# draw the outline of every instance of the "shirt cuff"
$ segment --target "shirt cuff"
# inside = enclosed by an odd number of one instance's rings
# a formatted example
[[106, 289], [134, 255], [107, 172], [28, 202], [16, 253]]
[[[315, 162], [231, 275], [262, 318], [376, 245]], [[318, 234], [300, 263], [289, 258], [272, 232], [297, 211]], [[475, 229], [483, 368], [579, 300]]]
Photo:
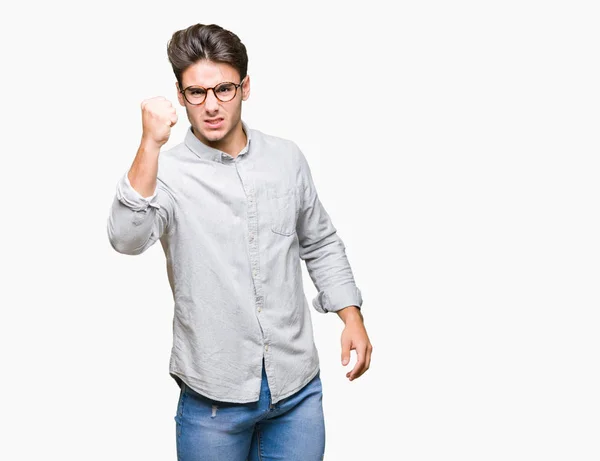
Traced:
[[119, 201], [134, 211], [144, 211], [150, 206], [160, 209], [157, 196], [158, 186], [150, 197], [144, 197], [137, 191], [133, 188], [128, 178], [127, 172], [126, 172], [117, 185], [117, 197]]
[[313, 306], [319, 313], [335, 312], [344, 308], [352, 305], [356, 306], [360, 309], [363, 301], [361, 292], [353, 283], [330, 288], [319, 293], [313, 300]]

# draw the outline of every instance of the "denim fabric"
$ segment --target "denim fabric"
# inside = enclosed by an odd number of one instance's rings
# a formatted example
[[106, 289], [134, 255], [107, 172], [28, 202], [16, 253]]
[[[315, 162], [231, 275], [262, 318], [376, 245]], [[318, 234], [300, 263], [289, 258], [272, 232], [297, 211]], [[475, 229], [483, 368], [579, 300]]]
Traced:
[[262, 380], [259, 401], [249, 403], [236, 403], [216, 401], [197, 393], [182, 382], [175, 420], [176, 424], [176, 440], [178, 461], [320, 461], [324, 458], [325, 442], [325, 429], [322, 402], [322, 391], [320, 372], [300, 391], [274, 404], [273, 405], [265, 371], [263, 366]]
[[[235, 157], [203, 144], [189, 129], [183, 142], [158, 155], [157, 188], [151, 197], [142, 197], [130, 184], [125, 173], [119, 182], [107, 222], [108, 239], [116, 251], [130, 255], [141, 254], [159, 240], [166, 257], [166, 269], [174, 300], [173, 337], [169, 371], [176, 381], [183, 381], [196, 392], [217, 400], [238, 403], [254, 402], [259, 398], [262, 362], [264, 357], [272, 400], [276, 402], [297, 392], [315, 376], [320, 365], [314, 341], [310, 308], [304, 291], [301, 264], [303, 260], [318, 292], [312, 306], [320, 313], [336, 312], [350, 305], [361, 307], [362, 295], [355, 283], [342, 241], [318, 196], [306, 158], [295, 143], [251, 129], [243, 122], [248, 144]], [[138, 279], [132, 289], [143, 290], [144, 280]]]

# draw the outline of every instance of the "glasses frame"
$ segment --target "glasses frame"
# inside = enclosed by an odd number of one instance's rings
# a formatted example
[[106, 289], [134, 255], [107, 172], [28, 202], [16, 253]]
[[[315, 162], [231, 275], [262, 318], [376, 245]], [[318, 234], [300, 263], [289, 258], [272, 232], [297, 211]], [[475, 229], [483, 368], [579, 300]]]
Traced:
[[[221, 82], [213, 87], [207, 88], [197, 85], [191, 85], [183, 89], [179, 90], [182, 95], [187, 102], [192, 105], [201, 105], [205, 103], [208, 94], [208, 90], [212, 90], [214, 95], [218, 101], [223, 102], [229, 102], [233, 100], [237, 95], [237, 90], [243, 83], [246, 78], [245, 76], [238, 85], [232, 82]], [[235, 86], [234, 94], [232, 98], [226, 101], [221, 100], [214, 89], [224, 84], [231, 84]], [[189, 101], [185, 92], [190, 88], [196, 88], [205, 90], [205, 96], [203, 101], [199, 103], [193, 103]]]

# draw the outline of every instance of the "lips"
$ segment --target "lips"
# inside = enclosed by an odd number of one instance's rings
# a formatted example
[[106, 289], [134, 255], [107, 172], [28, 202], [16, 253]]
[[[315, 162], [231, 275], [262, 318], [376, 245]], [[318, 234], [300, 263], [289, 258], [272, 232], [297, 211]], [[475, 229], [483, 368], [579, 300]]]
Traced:
[[219, 127], [222, 123], [225, 120], [222, 118], [217, 118], [215, 119], [209, 119], [205, 120], [205, 124], [210, 127]]

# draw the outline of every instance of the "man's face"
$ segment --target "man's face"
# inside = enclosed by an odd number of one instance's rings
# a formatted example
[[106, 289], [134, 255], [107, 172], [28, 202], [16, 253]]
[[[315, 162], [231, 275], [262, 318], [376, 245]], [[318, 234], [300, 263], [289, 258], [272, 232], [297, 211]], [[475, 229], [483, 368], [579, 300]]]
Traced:
[[[241, 111], [242, 101], [248, 99], [250, 91], [249, 75], [245, 77], [243, 85], [238, 88], [235, 96], [231, 101], [225, 102], [218, 100], [212, 90], [208, 90], [204, 102], [199, 105], [193, 105], [184, 99], [183, 95], [178, 90], [178, 98], [181, 105], [186, 107], [187, 115], [197, 137], [206, 144], [217, 148], [231, 141], [234, 137], [237, 129], [241, 131]], [[240, 75], [231, 65], [203, 60], [191, 66], [182, 73], [182, 84], [184, 89], [190, 86], [201, 86], [205, 88], [211, 88], [223, 82], [240, 83]]]

